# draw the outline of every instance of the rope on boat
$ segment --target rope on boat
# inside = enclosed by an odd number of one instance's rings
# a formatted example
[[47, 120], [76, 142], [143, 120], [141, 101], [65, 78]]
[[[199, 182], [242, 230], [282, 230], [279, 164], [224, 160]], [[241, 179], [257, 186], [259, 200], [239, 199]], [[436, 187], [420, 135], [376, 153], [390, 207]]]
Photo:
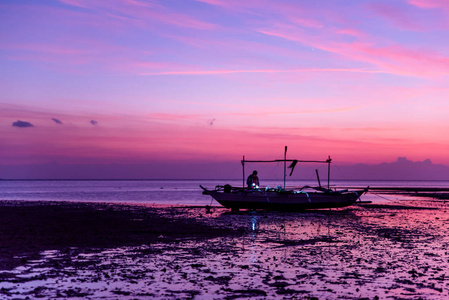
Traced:
[[374, 193], [370, 193], [373, 195], [386, 200], [388, 201], [392, 201], [393, 202], [399, 200], [397, 199], [389, 199], [385, 197], [383, 197], [377, 194]]
[[361, 201], [360, 197], [361, 197], [361, 195], [359, 196], [358, 192], [356, 191], [353, 192], [357, 195], [357, 199], [356, 202], [357, 200]]
[[304, 191], [298, 191], [294, 193], [304, 193], [307, 197], [309, 203], [311, 204], [311, 201], [308, 193]]

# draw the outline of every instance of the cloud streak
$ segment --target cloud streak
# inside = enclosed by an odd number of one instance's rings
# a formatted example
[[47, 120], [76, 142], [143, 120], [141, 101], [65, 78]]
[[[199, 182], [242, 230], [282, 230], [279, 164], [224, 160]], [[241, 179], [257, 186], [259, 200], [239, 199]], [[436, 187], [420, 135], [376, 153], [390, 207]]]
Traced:
[[448, 10], [449, 12], [449, 4], [447, 1], [443, 0], [431, 0], [433, 1], [425, 0], [409, 0], [408, 3], [415, 6], [426, 9], [441, 9]]
[[300, 37], [290, 32], [261, 31], [261, 33], [301, 43], [305, 43], [313, 47], [329, 52], [335, 53], [354, 60], [368, 63], [374, 66], [375, 70], [369, 70], [364, 72], [377, 73], [387, 73], [405, 76], [414, 76], [418, 77], [440, 75], [448, 75], [449, 57], [429, 49], [417, 50], [419, 49], [409, 49], [399, 45], [382, 46], [378, 46], [368, 43], [347, 43], [339, 42], [329, 43], [328, 41], [310, 37]]
[[168, 7], [165, 6], [165, 3], [155, 4], [150, 2], [132, 1], [115, 1], [109, 2], [81, 0], [59, 0], [68, 5], [84, 8], [99, 12], [107, 12], [107, 15], [120, 19], [125, 18], [127, 21], [132, 22], [137, 20], [141, 23], [147, 24], [155, 21], [160, 23], [173, 25], [181, 27], [190, 28], [200, 30], [211, 30], [217, 27], [215, 24], [203, 21], [181, 12], [175, 12]]
[[338, 69], [326, 68], [324, 69], [304, 69], [282, 70], [269, 69], [249, 70], [219, 70], [197, 71], [172, 71], [166, 72], [146, 73], [142, 73], [139, 75], [146, 76], [169, 75], [224, 75], [228, 74], [251, 73], [296, 73], [327, 72], [340, 73], [338, 72], [361, 73], [385, 73], [379, 70], [359, 69]]

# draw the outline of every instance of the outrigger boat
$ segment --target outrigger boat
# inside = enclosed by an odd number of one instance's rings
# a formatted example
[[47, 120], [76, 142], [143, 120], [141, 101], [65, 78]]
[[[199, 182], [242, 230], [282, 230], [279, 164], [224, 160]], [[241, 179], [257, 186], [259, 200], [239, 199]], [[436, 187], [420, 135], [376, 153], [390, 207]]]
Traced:
[[[243, 170], [243, 187], [234, 187], [228, 184], [223, 186], [217, 185], [212, 191], [200, 185], [203, 190], [203, 194], [209, 195], [218, 202], [225, 207], [237, 211], [240, 209], [257, 209], [274, 210], [295, 211], [308, 209], [345, 207], [354, 204], [368, 189], [350, 191], [346, 189], [342, 190], [331, 189], [329, 183], [331, 157], [324, 161], [311, 161], [292, 159], [286, 159], [287, 149], [286, 145], [284, 155], [284, 159], [268, 160], [245, 160], [244, 155], [241, 162]], [[269, 188], [270, 187], [262, 188], [257, 186], [253, 187], [245, 187], [245, 163], [269, 163], [271, 162], [284, 162], [284, 180], [283, 187]], [[290, 162], [291, 176], [297, 163], [328, 163], [328, 177], [327, 188], [322, 186], [319, 177], [317, 169], [316, 171], [319, 187], [304, 186], [300, 188], [286, 189], [285, 186], [286, 182], [287, 162]]]

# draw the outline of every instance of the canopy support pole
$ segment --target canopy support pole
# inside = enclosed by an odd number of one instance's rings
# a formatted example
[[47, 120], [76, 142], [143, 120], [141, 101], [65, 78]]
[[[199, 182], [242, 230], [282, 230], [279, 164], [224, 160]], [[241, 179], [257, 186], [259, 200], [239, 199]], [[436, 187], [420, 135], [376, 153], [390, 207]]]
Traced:
[[286, 161], [287, 146], [285, 146], [284, 157], [284, 178], [283, 187], [285, 191], [286, 183], [286, 163], [287, 159]]

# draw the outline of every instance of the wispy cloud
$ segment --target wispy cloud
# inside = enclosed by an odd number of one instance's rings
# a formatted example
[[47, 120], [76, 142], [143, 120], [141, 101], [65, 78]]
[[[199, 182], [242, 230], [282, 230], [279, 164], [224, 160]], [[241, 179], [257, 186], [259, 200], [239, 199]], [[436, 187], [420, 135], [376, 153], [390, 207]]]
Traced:
[[400, 28], [402, 28], [413, 31], [416, 30], [422, 31], [424, 29], [420, 25], [407, 10], [405, 6], [394, 5], [394, 2], [387, 3], [382, 3], [374, 3], [370, 5], [371, 9], [379, 16], [380, 16], [385, 20], [391, 22]]
[[48, 64], [59, 70], [68, 70], [69, 73], [74, 73], [78, 71], [72, 67], [75, 66], [82, 67], [88, 65], [96, 65], [105, 69], [112, 68], [119, 63], [112, 64], [113, 67], [109, 67], [110, 57], [103, 54], [106, 52], [126, 52], [126, 48], [119, 46], [112, 45], [98, 41], [93, 41], [80, 38], [74, 38], [64, 46], [48, 43], [42, 43], [14, 44], [6, 42], [0, 45], [0, 49], [5, 50], [5, 56], [11, 60], [22, 61], [40, 62]]
[[375, 70], [366, 72], [379, 73], [389, 73], [399, 75], [423, 77], [449, 74], [448, 68], [449, 66], [449, 57], [429, 49], [410, 49], [397, 44], [393, 44], [388, 46], [377, 46], [371, 43], [363, 42], [352, 43], [336, 42], [331, 42], [314, 37], [308, 38], [302, 34], [297, 35], [290, 32], [276, 31], [261, 31], [260, 32], [266, 34], [290, 40], [308, 44], [313, 47], [326, 51], [338, 54], [356, 61], [360, 61], [368, 63], [374, 66]]
[[61, 2], [65, 4], [77, 7], [84, 8], [86, 8], [89, 7], [84, 4], [84, 1], [80, 0], [58, 0]]
[[342, 29], [338, 29], [335, 31], [338, 35], [339, 34], [345, 35], [352, 36], [359, 38], [363, 38], [366, 37], [366, 33], [360, 30], [352, 28], [344, 28]]
[[246, 116], [255, 116], [259, 117], [264, 116], [289, 115], [302, 114], [314, 114], [333, 113], [337, 113], [353, 111], [357, 110], [361, 108], [359, 105], [354, 107], [342, 107], [334, 108], [312, 109], [294, 109], [287, 111], [279, 111], [273, 110], [275, 111], [252, 112], [241, 112], [229, 113], [229, 115]]
[[[266, 19], [266, 23], [262, 22], [257, 23], [252, 29], [263, 34], [278, 37], [330, 53], [337, 54], [345, 59], [346, 64], [365, 63], [371, 65], [374, 70], [396, 75], [422, 77], [447, 75], [447, 61], [449, 57], [445, 55], [446, 51], [439, 51], [437, 47], [428, 47], [421, 45], [415, 45], [414, 41], [399, 39], [401, 30], [405, 29], [423, 34], [433, 17], [428, 15], [422, 16], [403, 3], [386, 3], [356, 4], [349, 7], [332, 4], [327, 10], [310, 3], [301, 6], [290, 3], [271, 3], [265, 0], [263, 6], [257, 5], [253, 2], [243, 4], [231, 1], [232, 5], [227, 1], [204, 0], [204, 2], [227, 9], [237, 11], [253, 6], [255, 13], [262, 13], [266, 17], [266, 12], [270, 10], [271, 15]], [[378, 36], [367, 22], [362, 20], [354, 21], [352, 16], [362, 12], [371, 16], [370, 22], [378, 22], [384, 24], [387, 19], [393, 26], [384, 26], [383, 31], [388, 31], [386, 35]], [[425, 8], [438, 8], [449, 7], [448, 1], [439, 1], [409, 0], [410, 4]], [[343, 9], [348, 10], [338, 19], [335, 13], [330, 13], [334, 9], [338, 10]], [[349, 39], [344, 36], [354, 38]]]
[[112, 2], [81, 0], [59, 0], [68, 5], [72, 5], [78, 7], [87, 8], [101, 13], [107, 15], [121, 18], [126, 17], [130, 21], [138, 21], [145, 24], [150, 24], [155, 22], [200, 30], [212, 30], [218, 26], [215, 24], [200, 20], [182, 12], [175, 12], [166, 7], [162, 4], [158, 4], [149, 2], [135, 1], [110, 1]]
[[449, 5], [448, 1], [444, 0], [409, 0], [408, 3], [415, 6], [426, 9], [438, 9], [438, 8], [442, 9], [449, 10]]

